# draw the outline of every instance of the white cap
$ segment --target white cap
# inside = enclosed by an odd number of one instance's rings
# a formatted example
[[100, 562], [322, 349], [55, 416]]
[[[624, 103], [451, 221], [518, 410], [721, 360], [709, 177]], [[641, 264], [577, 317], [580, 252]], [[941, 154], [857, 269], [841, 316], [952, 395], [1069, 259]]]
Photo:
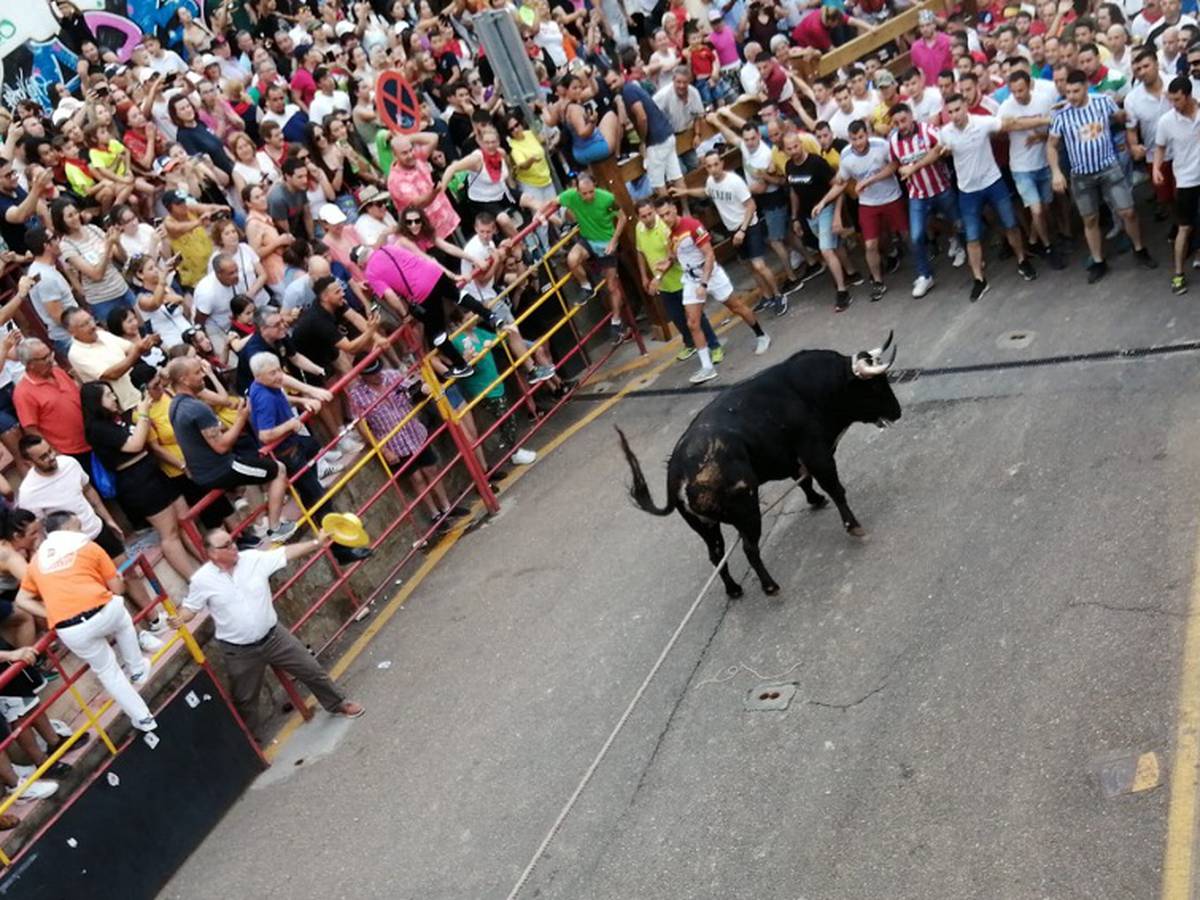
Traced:
[[84, 106], [82, 101], [74, 97], [68, 96], [60, 100], [51, 117], [52, 123], [56, 126], [60, 126], [68, 120], [73, 114]]
[[318, 215], [318, 219], [323, 223], [329, 225], [338, 225], [347, 221], [347, 217], [337, 205], [330, 203], [326, 203], [319, 208]]
[[218, 57], [213, 54], [208, 54], [201, 57], [201, 68], [204, 69], [211, 65], [220, 65], [221, 61]]
[[343, 20], [336, 23], [334, 27], [335, 34], [339, 37], [349, 34], [354, 33], [356, 30], [354, 25], [347, 21]]

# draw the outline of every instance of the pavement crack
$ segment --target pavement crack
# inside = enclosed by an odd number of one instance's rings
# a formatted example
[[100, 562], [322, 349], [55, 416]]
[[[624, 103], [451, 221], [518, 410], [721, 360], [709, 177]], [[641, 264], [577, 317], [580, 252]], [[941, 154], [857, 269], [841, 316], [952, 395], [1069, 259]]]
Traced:
[[1125, 606], [1097, 601], [1071, 601], [1067, 603], [1067, 608], [1093, 607], [1113, 612], [1123, 612], [1156, 615], [1185, 619], [1189, 617], [1188, 612], [1165, 609], [1159, 606], [1150, 605], [1144, 606]]
[[875, 687], [857, 699], [847, 703], [838, 703], [809, 699], [806, 704], [825, 708], [834, 709], [842, 711], [846, 711], [856, 707], [867, 701], [872, 697], [882, 692], [888, 685], [891, 673], [890, 673]]

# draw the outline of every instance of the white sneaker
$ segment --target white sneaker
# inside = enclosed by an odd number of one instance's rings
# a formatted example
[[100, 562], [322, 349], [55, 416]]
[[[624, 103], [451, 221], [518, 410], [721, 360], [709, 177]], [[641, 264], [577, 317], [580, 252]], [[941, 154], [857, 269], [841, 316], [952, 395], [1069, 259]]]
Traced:
[[157, 635], [167, 630], [169, 626], [168, 619], [166, 612], [160, 608], [155, 618], [144, 622], [151, 633]]
[[965, 264], [967, 256], [965, 249], [960, 241], [956, 237], [949, 240], [949, 245], [948, 254], [951, 258], [953, 267], [960, 268]]
[[515, 465], [531, 465], [537, 458], [536, 452], [524, 448], [520, 448], [512, 455], [511, 460]]
[[150, 717], [132, 722], [134, 728], [144, 732], [149, 732], [155, 730], [157, 727], [157, 722], [151, 715]]
[[336, 446], [325, 451], [321, 458], [324, 461], [331, 463], [337, 463], [343, 456], [342, 451], [336, 448]]
[[689, 382], [693, 384], [700, 384], [712, 380], [718, 376], [717, 371], [712, 366], [707, 368], [701, 368], [689, 378]]
[[[28, 802], [44, 799], [54, 795], [58, 791], [59, 784], [57, 781], [49, 780], [40, 780], [28, 786], [17, 801], [17, 803]], [[9, 788], [7, 792], [11, 793], [13, 789]]]
[[913, 282], [912, 297], [917, 298], [923, 298], [934, 285], [934, 280], [932, 276], [920, 276]]
[[757, 337], [754, 351], [755, 355], [762, 355], [766, 353], [770, 346], [771, 340], [770, 335], [764, 334]]
[[233, 506], [236, 512], [241, 512], [249, 508], [250, 504], [249, 500], [243, 496], [239, 496], [234, 501]]
[[155, 653], [163, 647], [163, 642], [148, 631], [140, 631], [138, 636], [139, 644], [142, 650], [148, 653]]
[[317, 469], [318, 479], [322, 481], [343, 471], [344, 466], [335, 462], [328, 461], [326, 457], [321, 457], [317, 463]]

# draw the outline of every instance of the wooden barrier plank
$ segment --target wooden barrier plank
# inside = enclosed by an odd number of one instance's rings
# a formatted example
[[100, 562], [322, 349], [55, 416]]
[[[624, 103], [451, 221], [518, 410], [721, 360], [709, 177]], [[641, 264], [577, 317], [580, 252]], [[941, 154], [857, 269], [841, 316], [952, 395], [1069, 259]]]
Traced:
[[953, 0], [923, 0], [925, 1], [880, 24], [870, 31], [822, 55], [817, 66], [817, 77], [824, 77], [873, 53], [902, 35], [917, 29], [919, 13], [927, 8], [941, 15], [953, 7]]

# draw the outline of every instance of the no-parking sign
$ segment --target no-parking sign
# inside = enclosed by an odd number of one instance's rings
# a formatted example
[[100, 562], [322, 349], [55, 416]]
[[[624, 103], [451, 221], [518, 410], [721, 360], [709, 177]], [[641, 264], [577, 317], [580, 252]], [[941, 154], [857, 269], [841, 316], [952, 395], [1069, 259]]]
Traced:
[[389, 69], [379, 75], [376, 84], [376, 110], [381, 122], [392, 132], [413, 133], [420, 130], [421, 118], [421, 103], [418, 95], [399, 69]]

